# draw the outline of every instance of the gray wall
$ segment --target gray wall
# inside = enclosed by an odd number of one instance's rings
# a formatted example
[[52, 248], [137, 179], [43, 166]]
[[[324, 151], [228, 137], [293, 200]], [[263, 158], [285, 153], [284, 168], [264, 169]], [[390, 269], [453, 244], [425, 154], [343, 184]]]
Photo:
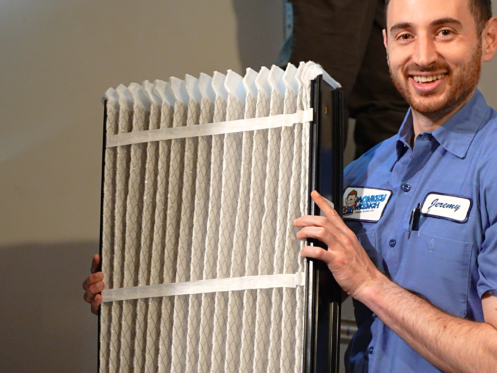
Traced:
[[[96, 367], [97, 321], [82, 300], [81, 282], [88, 273], [91, 255], [98, 251], [100, 177], [103, 109], [99, 99], [108, 87], [150, 80], [232, 69], [242, 74], [246, 67], [268, 66], [275, 60], [283, 39], [282, 0], [169, 0], [165, 1], [99, 0], [1, 0], [0, 5], [0, 275], [2, 306], [0, 310], [0, 372], [94, 372]], [[497, 91], [493, 88], [497, 67], [494, 62], [485, 68], [481, 86], [489, 102], [497, 108]]]
[[98, 252], [99, 214], [103, 105], [99, 101], [108, 87], [146, 80], [167, 79], [171, 76], [195, 75], [230, 69], [242, 74], [245, 68], [271, 64], [275, 60], [283, 40], [283, 6], [281, 0], [169, 0], [165, 1], [97, 0], [1, 0], [0, 5], [0, 189], [0, 275], [2, 305], [0, 312], [0, 372], [95, 372], [97, 359], [97, 319], [82, 300], [81, 282], [88, 274], [92, 254]]

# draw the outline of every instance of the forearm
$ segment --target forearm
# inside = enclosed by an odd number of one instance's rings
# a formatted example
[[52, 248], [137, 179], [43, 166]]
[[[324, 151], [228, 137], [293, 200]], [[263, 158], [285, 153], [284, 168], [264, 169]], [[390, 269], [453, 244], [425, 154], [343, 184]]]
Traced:
[[470, 321], [449, 315], [438, 309], [426, 301], [397, 285], [385, 277], [376, 278], [375, 286], [372, 286], [357, 298], [367, 306], [388, 326], [421, 355], [437, 367], [446, 372], [495, 372], [497, 368], [497, 330], [489, 324]]
[[421, 355], [433, 364], [446, 372], [473, 372], [484, 373], [497, 371], [497, 297], [493, 296], [483, 300], [482, 305], [486, 323], [480, 323], [466, 320], [449, 315], [438, 309], [426, 301], [395, 284], [378, 271], [357, 239], [356, 235], [345, 225], [339, 216], [317, 192], [312, 192], [311, 196], [327, 217], [315, 216], [305, 216], [296, 220], [294, 226], [302, 228], [296, 236], [300, 239], [315, 238], [327, 245], [328, 251], [314, 246], [305, 246], [300, 255], [324, 261], [341, 287], [351, 296], [364, 304], [388, 326]]

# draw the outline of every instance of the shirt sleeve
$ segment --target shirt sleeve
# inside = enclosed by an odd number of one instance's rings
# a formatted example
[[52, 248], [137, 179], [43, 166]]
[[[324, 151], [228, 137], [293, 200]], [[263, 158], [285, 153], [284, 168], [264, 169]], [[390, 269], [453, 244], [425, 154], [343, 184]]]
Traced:
[[489, 151], [486, 155], [480, 174], [480, 195], [475, 207], [481, 209], [482, 224], [483, 230], [483, 241], [479, 251], [478, 260], [479, 279], [477, 285], [477, 290], [480, 297], [487, 292], [493, 295], [497, 296], [497, 151]]
[[481, 297], [487, 292], [493, 295], [497, 296], [497, 224], [494, 224], [485, 231], [485, 238], [483, 242], [482, 248], [478, 257], [479, 273], [479, 278], [477, 286], [478, 294]]

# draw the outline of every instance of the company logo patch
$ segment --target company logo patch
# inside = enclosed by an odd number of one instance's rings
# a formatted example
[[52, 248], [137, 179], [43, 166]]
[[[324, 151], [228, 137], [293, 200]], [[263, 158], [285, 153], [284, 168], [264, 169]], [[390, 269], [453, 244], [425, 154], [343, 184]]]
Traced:
[[343, 204], [343, 215], [344, 219], [351, 219], [371, 222], [375, 222], [379, 221], [390, 199], [392, 192], [388, 190], [372, 188], [356, 187], [351, 186], [346, 189], [343, 196], [344, 201]]
[[461, 223], [463, 223], [467, 221], [472, 204], [471, 199], [455, 196], [431, 192], [427, 195], [422, 206], [421, 213], [426, 216], [445, 219]]

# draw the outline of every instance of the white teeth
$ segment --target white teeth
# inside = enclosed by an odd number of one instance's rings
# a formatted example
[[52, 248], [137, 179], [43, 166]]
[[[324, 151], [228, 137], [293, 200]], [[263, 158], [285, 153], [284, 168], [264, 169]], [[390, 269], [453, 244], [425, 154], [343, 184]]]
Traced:
[[419, 83], [430, 82], [441, 79], [443, 78], [444, 74], [437, 74], [439, 75], [427, 76], [413, 76], [413, 79], [417, 82]]

